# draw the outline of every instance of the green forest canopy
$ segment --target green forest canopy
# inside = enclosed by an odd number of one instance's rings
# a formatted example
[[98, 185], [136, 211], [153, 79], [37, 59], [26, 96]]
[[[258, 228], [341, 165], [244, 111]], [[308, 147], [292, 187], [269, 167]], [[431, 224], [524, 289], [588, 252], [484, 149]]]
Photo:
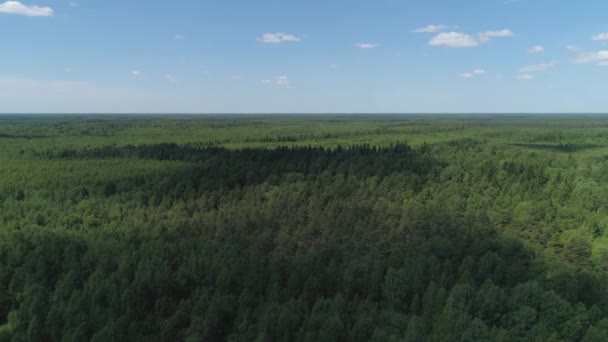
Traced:
[[608, 341], [608, 117], [600, 116], [175, 116], [0, 116], [0, 341], [175, 341], [369, 341]]

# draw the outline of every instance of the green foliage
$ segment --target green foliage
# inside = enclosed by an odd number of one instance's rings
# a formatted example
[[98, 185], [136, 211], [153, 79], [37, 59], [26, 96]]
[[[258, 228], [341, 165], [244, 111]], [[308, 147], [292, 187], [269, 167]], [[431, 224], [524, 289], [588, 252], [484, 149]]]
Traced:
[[201, 341], [602, 341], [608, 340], [608, 220], [606, 137], [607, 126], [603, 117], [460, 117], [386, 116], [282, 117], [240, 116], [0, 117], [0, 341], [94, 340]]

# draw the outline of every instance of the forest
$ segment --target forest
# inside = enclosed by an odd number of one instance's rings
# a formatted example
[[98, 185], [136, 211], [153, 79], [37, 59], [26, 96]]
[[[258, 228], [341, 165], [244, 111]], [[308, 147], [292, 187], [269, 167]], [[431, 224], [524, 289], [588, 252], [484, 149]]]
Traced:
[[0, 341], [491, 341], [608, 341], [608, 115], [183, 115], [0, 115]]

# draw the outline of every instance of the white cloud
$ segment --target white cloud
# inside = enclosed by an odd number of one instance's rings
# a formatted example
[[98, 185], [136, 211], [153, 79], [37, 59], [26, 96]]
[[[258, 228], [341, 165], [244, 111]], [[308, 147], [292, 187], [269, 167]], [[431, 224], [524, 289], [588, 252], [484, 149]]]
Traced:
[[139, 77], [143, 76], [143, 73], [141, 71], [137, 70], [132, 70], [131, 73], [131, 75], [135, 77]]
[[68, 67], [63, 70], [66, 72], [72, 72], [72, 69]]
[[578, 64], [589, 63], [598, 62], [602, 62], [608, 60], [608, 50], [600, 50], [602, 51], [592, 52], [588, 52], [582, 53], [575, 58], [574, 63]]
[[576, 45], [568, 45], [567, 47], [566, 45], [566, 49], [571, 52], [578, 52], [580, 51], [580, 47], [579, 49]]
[[539, 54], [543, 52], [544, 52], [545, 48], [544, 47], [540, 45], [535, 45], [537, 46], [533, 46], [528, 49], [528, 53], [533, 54]]
[[287, 76], [278, 76], [273, 79], [271, 79], [261, 80], [262, 84], [269, 85], [273, 85], [282, 86], [288, 88], [292, 88], [292, 83], [288, 78]]
[[521, 80], [531, 80], [535, 78], [533, 75], [527, 74], [521, 74], [523, 75], [519, 75], [517, 78]]
[[553, 68], [559, 64], [559, 62], [557, 61], [552, 61], [550, 62], [541, 64], [533, 65], [529, 65], [521, 68], [520, 71], [522, 73], [536, 72], [545, 71], [550, 69]]
[[174, 37], [175, 40], [184, 40], [185, 38], [185, 36], [181, 34], [176, 34]]
[[504, 30], [492, 31], [488, 31], [480, 33], [479, 34], [479, 38], [481, 42], [487, 42], [491, 40], [493, 38], [512, 37], [514, 35], [513, 32], [507, 29], [502, 29]]
[[355, 47], [362, 49], [373, 49], [379, 46], [377, 45], [379, 44], [367, 43], [357, 43], [356, 42]]
[[0, 3], [0, 13], [4, 13], [21, 15], [28, 16], [53, 16], [53, 10], [49, 7], [42, 7], [34, 5], [29, 6], [25, 5], [18, 1], [5, 1], [4, 3]]
[[443, 25], [428, 25], [424, 27], [423, 27], [413, 30], [413, 32], [420, 33], [433, 33], [440, 32], [448, 28], [447, 26]]
[[71, 1], [70, 3], [69, 1], [69, 6], [72, 7], [78, 7], [79, 5], [79, 3]]
[[177, 79], [171, 74], [166, 74], [165, 77], [168, 82], [173, 83], [177, 83]]
[[275, 78], [275, 83], [279, 85], [291, 85], [291, 83], [287, 77], [288, 76], [280, 76]]
[[482, 69], [476, 69], [471, 72], [464, 73], [460, 75], [460, 77], [465, 78], [471, 78], [482, 75], [486, 73], [486, 70]]
[[456, 32], [443, 32], [433, 37], [429, 43], [429, 45], [434, 46], [439, 46], [443, 45], [454, 48], [460, 48], [475, 47], [479, 45], [479, 43], [476, 39], [469, 35], [464, 33]]
[[433, 37], [429, 43], [429, 45], [435, 46], [439, 46], [443, 45], [454, 48], [476, 47], [483, 43], [489, 42], [492, 38], [511, 37], [514, 35], [512, 31], [505, 29], [503, 30], [482, 32], [477, 34], [478, 38], [468, 34], [460, 32], [442, 32]]
[[592, 39], [597, 41], [604, 40], [608, 40], [608, 32], [604, 33], [601, 33], [593, 37]]
[[573, 63], [578, 64], [592, 63], [596, 63], [601, 66], [608, 66], [608, 50], [603, 50], [592, 52], [587, 52], [581, 49], [576, 48], [570, 49], [570, 46], [569, 49], [572, 52], [577, 53], [576, 57], [574, 58]]
[[290, 34], [280, 33], [281, 32], [277, 33], [267, 33], [258, 38], [257, 41], [263, 43], [273, 43], [294, 42], [298, 42], [302, 39], [298, 37]]

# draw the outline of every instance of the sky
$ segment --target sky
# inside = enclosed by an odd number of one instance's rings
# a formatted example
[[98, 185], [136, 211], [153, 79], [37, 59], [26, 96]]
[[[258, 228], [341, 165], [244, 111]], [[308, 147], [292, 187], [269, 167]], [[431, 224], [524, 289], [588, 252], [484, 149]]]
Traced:
[[383, 0], [146, 0], [34, 0], [0, 1], [0, 113], [541, 113], [608, 112], [608, 0]]

